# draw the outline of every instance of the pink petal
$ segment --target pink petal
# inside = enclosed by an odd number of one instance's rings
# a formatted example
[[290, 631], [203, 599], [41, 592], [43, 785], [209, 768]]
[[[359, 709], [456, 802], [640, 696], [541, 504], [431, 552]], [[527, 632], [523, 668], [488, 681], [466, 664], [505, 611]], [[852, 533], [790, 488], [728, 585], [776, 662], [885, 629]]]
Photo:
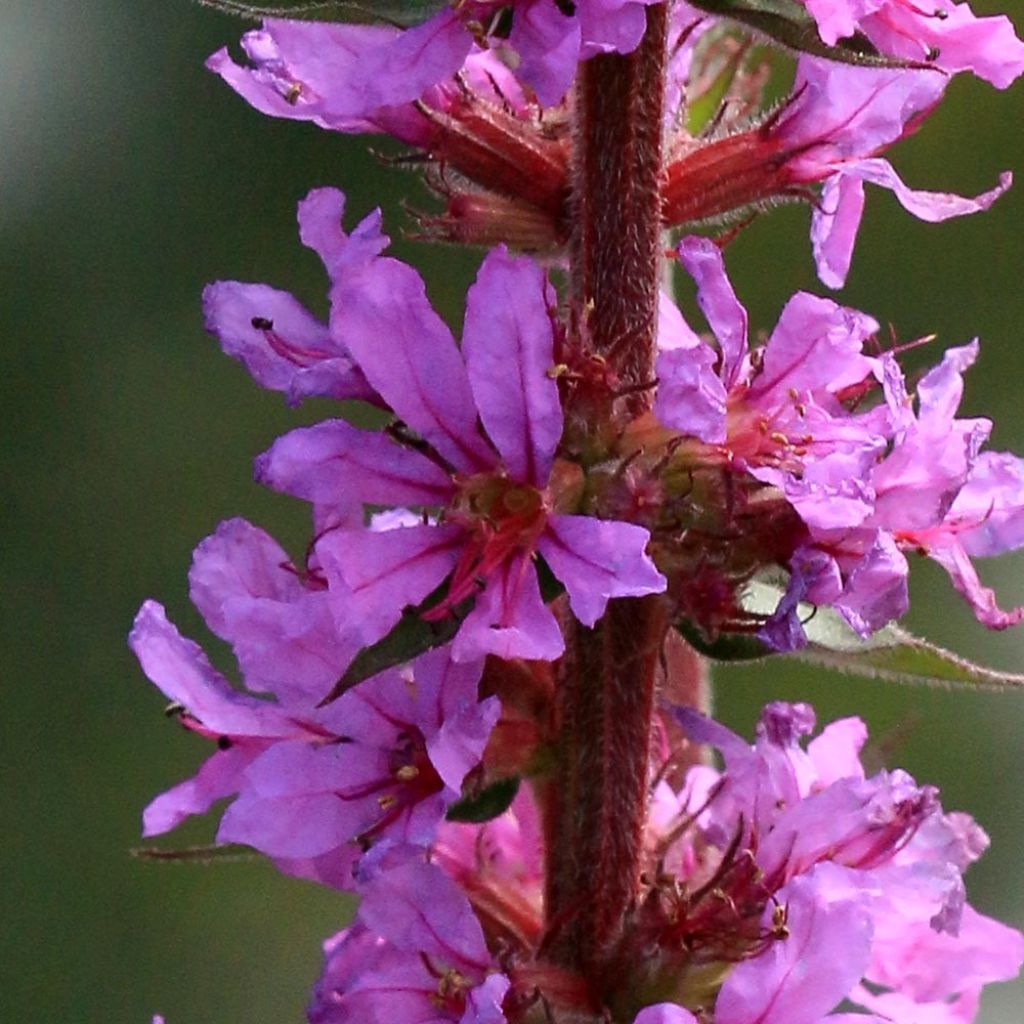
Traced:
[[865, 199], [863, 183], [859, 179], [841, 174], [836, 174], [826, 178], [819, 201], [812, 214], [811, 237], [813, 252], [820, 280], [830, 288], [840, 288], [844, 285], [852, 259], [852, 253], [862, 217]]
[[494, 455], [479, 434], [476, 423], [478, 414], [463, 361], [449, 329], [429, 305], [421, 277], [410, 267], [391, 258], [379, 258], [362, 271], [341, 274], [332, 288], [331, 329], [345, 340], [371, 385], [407, 425], [419, 433], [460, 472], [478, 472], [493, 467]]
[[963, 546], [954, 538], [942, 538], [937, 542], [927, 546], [926, 554], [945, 569], [954, 587], [967, 601], [979, 622], [991, 629], [1005, 629], [1024, 620], [1024, 607], [1016, 607], [1006, 612], [1000, 608], [993, 590], [983, 585], [973, 564]]
[[488, 577], [485, 588], [477, 598], [474, 608], [466, 617], [453, 643], [452, 656], [456, 661], [466, 661], [492, 654], [503, 659], [518, 658], [552, 660], [564, 651], [564, 641], [553, 614], [542, 600], [535, 568], [526, 553], [509, 559]]
[[708, 239], [690, 236], [681, 241], [678, 248], [680, 262], [695, 281], [698, 291], [698, 303], [719, 344], [722, 355], [721, 378], [727, 390], [733, 386], [747, 351], [747, 337], [748, 323], [746, 311], [739, 302], [725, 272], [720, 250]]
[[921, 220], [933, 223], [986, 210], [1012, 185], [1013, 178], [1010, 172], [1003, 172], [996, 187], [973, 198], [963, 197], [954, 194], [914, 190], [908, 188], [886, 160], [879, 158], [872, 158], [852, 162], [842, 165], [841, 172], [890, 190], [894, 193], [903, 207]]
[[280, 438], [254, 462], [256, 479], [271, 488], [318, 504], [351, 508], [356, 519], [362, 520], [361, 504], [430, 505], [446, 504], [453, 487], [450, 476], [419, 453], [401, 447], [381, 432], [361, 430], [341, 419], [322, 421], [312, 426], [293, 430]]
[[129, 636], [129, 645], [138, 658], [145, 673], [169, 699], [181, 705], [211, 731], [231, 736], [278, 736], [289, 733], [285, 717], [276, 706], [235, 691], [221, 675], [214, 670], [198, 645], [182, 637], [166, 617], [163, 607], [154, 601], [146, 601], [141, 608]]
[[789, 393], [793, 388], [800, 391], [827, 390], [833, 393], [863, 380], [872, 373], [872, 361], [861, 354], [864, 341], [879, 330], [877, 321], [863, 313], [805, 292], [798, 292], [788, 300], [764, 350], [763, 369], [751, 385], [750, 400], [776, 405], [793, 403]]
[[488, 254], [467, 297], [462, 349], [474, 397], [485, 429], [501, 455], [514, 480], [542, 487], [547, 483], [556, 446], [561, 438], [563, 422], [557, 383], [549, 374], [553, 364], [553, 328], [549, 311], [556, 299], [541, 268], [527, 257], [511, 258], [503, 245]]
[[242, 782], [244, 770], [264, 749], [262, 745], [239, 743], [226, 750], [219, 750], [210, 756], [194, 777], [181, 783], [154, 799], [143, 812], [143, 835], [148, 837], [166, 832], [174, 828], [189, 816], [204, 813], [218, 800], [236, 793]]
[[[871, 947], [871, 921], [868, 912], [855, 900], [831, 895], [832, 882], [848, 874], [841, 869], [826, 870], [832, 865], [820, 865], [809, 874], [796, 878], [778, 893], [778, 904], [787, 909], [787, 938], [774, 941], [763, 954], [737, 964], [727, 978], [715, 1005], [715, 1024], [817, 1024], [822, 1016], [838, 1004], [861, 978], [867, 966]], [[769, 904], [763, 926], [768, 929], [774, 905]]]
[[336, 613], [341, 621], [354, 623], [368, 644], [380, 639], [397, 623], [405, 607], [418, 604], [432, 592], [454, 568], [465, 537], [462, 527], [449, 525], [404, 527], [381, 532], [353, 529], [339, 529], [325, 536], [318, 547], [330, 582], [340, 577], [343, 584]]
[[635, 1017], [633, 1024], [699, 1024], [691, 1012], [676, 1004], [662, 1003], [643, 1008]]
[[301, 241], [320, 256], [329, 275], [335, 278], [346, 269], [351, 270], [368, 264], [388, 246], [390, 239], [381, 232], [381, 211], [377, 209], [368, 214], [350, 234], [343, 231], [342, 222], [346, 199], [344, 193], [335, 188], [312, 189], [298, 205], [297, 216]]
[[667, 583], [645, 551], [650, 535], [645, 528], [631, 524], [576, 515], [556, 515], [549, 518], [547, 529], [538, 541], [538, 549], [553, 572], [565, 586], [573, 612], [583, 624], [592, 627], [602, 615], [610, 598], [662, 593]]
[[[305, 397], [316, 395], [341, 399], [373, 399], [374, 393], [344, 347], [336, 343], [325, 326], [317, 320], [290, 294], [262, 284], [221, 281], [207, 286], [202, 294], [206, 330], [217, 337], [225, 353], [242, 362], [259, 385], [284, 393], [293, 404]], [[262, 322], [270, 323], [270, 327], [255, 326]]]

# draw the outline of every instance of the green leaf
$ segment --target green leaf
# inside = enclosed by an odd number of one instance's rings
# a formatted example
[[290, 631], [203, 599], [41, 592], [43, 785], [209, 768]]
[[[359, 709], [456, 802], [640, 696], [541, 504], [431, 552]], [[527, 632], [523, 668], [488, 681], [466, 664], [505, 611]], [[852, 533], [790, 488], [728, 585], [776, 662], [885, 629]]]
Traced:
[[840, 40], [832, 47], [822, 41], [813, 17], [795, 0], [690, 0], [692, 6], [711, 14], [734, 21], [769, 38], [790, 50], [856, 66], [923, 69], [934, 67], [926, 62], [901, 60], [881, 55], [867, 37], [859, 33]]
[[467, 823], [484, 823], [500, 815], [510, 806], [518, 791], [520, 783], [518, 775], [496, 781], [478, 793], [464, 797], [454, 803], [449, 807], [445, 816], [446, 820]]
[[436, 604], [447, 585], [447, 581], [418, 607], [406, 607], [397, 625], [382, 639], [360, 651], [346, 671], [318, 706], [323, 706], [335, 700], [353, 686], [387, 669], [410, 662], [418, 656], [453, 639], [461, 624], [462, 620], [472, 607], [475, 598], [468, 598], [453, 609], [451, 613], [439, 621], [425, 621], [422, 616], [422, 611]]
[[[1024, 675], [1000, 671], [978, 665], [950, 651], [917, 637], [894, 625], [888, 625], [865, 639], [860, 637], [834, 608], [801, 605], [799, 610], [809, 642], [805, 648], [787, 655], [803, 662], [835, 669], [850, 674], [899, 682], [996, 688], [1024, 688]], [[743, 607], [750, 612], [769, 614], [776, 608], [783, 591], [776, 583], [754, 580], [747, 588], [742, 599]]]
[[[453, 608], [447, 616], [437, 621], [426, 621], [422, 614], [439, 603], [447, 591], [449, 583], [447, 579], [417, 607], [406, 607], [398, 623], [385, 637], [360, 651], [343, 675], [318, 705], [322, 707], [336, 699], [353, 686], [387, 669], [407, 663], [429, 650], [443, 645], [453, 639], [465, 617], [473, 607], [475, 597], [469, 597]], [[547, 603], [555, 599], [564, 589], [542, 561], [538, 560], [536, 565], [542, 599]]]
[[446, 0], [367, 0], [363, 3], [352, 0], [315, 0], [311, 2], [279, 3], [272, 6], [245, 3], [240, 0], [195, 0], [200, 6], [209, 7], [220, 12], [253, 20], [269, 18], [310, 21], [363, 23], [382, 22], [400, 25], [413, 25], [426, 20], [435, 13], [448, 6]]
[[132, 848], [129, 852], [135, 858], [152, 862], [171, 863], [184, 863], [208, 865], [214, 863], [228, 863], [263, 859], [263, 854], [250, 847], [242, 844], [229, 843], [222, 844], [176, 848], [165, 848], [154, 846], [144, 846]]
[[675, 624], [676, 629], [688, 643], [692, 647], [700, 654], [713, 660], [724, 662], [738, 662], [762, 659], [775, 653], [764, 643], [755, 636], [747, 633], [721, 633], [711, 642], [703, 636], [699, 629], [687, 620], [678, 620]]

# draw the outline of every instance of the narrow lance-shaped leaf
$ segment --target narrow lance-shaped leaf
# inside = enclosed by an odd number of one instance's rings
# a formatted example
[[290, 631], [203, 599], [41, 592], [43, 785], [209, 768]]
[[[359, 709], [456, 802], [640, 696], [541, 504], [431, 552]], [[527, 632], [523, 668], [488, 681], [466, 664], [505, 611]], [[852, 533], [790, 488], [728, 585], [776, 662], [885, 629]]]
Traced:
[[926, 62], [901, 60], [881, 55], [867, 37], [857, 33], [838, 41], [836, 45], [827, 45], [821, 38], [814, 20], [805, 9], [793, 0], [690, 0], [692, 6], [711, 14], [728, 19], [771, 39], [790, 50], [842, 63], [875, 68], [904, 68], [927, 69], [933, 67]]
[[239, 0], [195, 0], [200, 6], [209, 7], [224, 13], [257, 21], [267, 17], [304, 21], [339, 22], [357, 23], [378, 22], [407, 25], [420, 23], [448, 5], [444, 0], [368, 0], [362, 3], [345, 0], [316, 0], [312, 2], [280, 3], [268, 6], [246, 3]]
[[479, 824], [496, 818], [509, 808], [518, 791], [520, 783], [519, 777], [514, 776], [498, 780], [477, 793], [466, 796], [452, 804], [445, 813], [446, 820], [467, 823]]
[[[1024, 687], [1024, 675], [1001, 671], [978, 665], [950, 651], [917, 637], [894, 625], [889, 625], [866, 638], [861, 638], [833, 608], [802, 605], [800, 611], [808, 643], [803, 649], [793, 652], [791, 656], [808, 663], [833, 668], [846, 673], [901, 682], [1000, 688]], [[778, 604], [783, 591], [773, 583], [755, 581], [748, 586], [743, 601], [745, 610], [769, 615]]]

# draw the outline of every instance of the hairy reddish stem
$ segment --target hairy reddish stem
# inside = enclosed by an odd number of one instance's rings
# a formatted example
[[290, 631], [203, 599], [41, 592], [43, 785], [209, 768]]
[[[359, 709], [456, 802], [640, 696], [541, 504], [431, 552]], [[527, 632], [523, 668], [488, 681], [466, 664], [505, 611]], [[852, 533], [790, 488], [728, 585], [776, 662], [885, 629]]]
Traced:
[[605, 616], [592, 631], [576, 623], [568, 629], [566, 656], [562, 658], [559, 694], [561, 729], [556, 783], [547, 795], [548, 853], [546, 903], [548, 956], [590, 978], [599, 990], [607, 967], [606, 959], [620, 934], [639, 891], [650, 772], [650, 751], [656, 675], [668, 622], [668, 604], [662, 597], [613, 600]]
[[[605, 617], [591, 631], [565, 614], [566, 652], [557, 669], [558, 734], [554, 775], [543, 796], [547, 842], [544, 955], [587, 979], [596, 1006], [602, 1004], [613, 951], [639, 893], [650, 770], [650, 751], [656, 677], [669, 620], [668, 604], [662, 597], [610, 601]], [[663, 96], [666, 53], [666, 4], [647, 8], [647, 33], [633, 54], [596, 56], [581, 65], [577, 96], [574, 165], [572, 272], [574, 299], [582, 316], [580, 340], [593, 354], [604, 358], [628, 396], [634, 415], [649, 406], [655, 354], [655, 331], [662, 245], [661, 186], [663, 139]]]
[[[647, 384], [653, 379], [656, 313], [662, 250], [661, 194], [664, 126], [663, 109], [666, 57], [667, 3], [647, 8], [647, 32], [638, 49], [627, 55], [612, 54], [595, 57], [581, 64], [577, 95], [573, 203], [572, 274], [574, 294], [585, 321], [584, 337], [593, 352], [607, 359], [624, 387]], [[636, 398], [642, 407], [649, 394], [641, 391]]]

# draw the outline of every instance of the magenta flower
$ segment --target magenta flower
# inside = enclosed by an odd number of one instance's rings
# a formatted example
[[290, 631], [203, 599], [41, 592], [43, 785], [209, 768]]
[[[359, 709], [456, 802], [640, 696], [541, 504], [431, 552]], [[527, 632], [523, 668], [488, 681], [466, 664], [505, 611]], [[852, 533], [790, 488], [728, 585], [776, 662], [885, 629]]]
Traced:
[[381, 839], [416, 844], [429, 843], [448, 805], [460, 796], [463, 778], [476, 766], [501, 707], [495, 697], [477, 703], [476, 692], [482, 664], [455, 664], [443, 648], [420, 657], [408, 671], [389, 670], [355, 687], [324, 709], [284, 700], [274, 704], [236, 691], [211, 667], [198, 646], [182, 638], [164, 616], [161, 606], [150, 601], [142, 607], [129, 640], [147, 675], [180, 709], [179, 720], [189, 729], [215, 741], [218, 748], [195, 777], [157, 798], [143, 813], [146, 836], [168, 831], [189, 815], [206, 812], [217, 799], [237, 795], [221, 819], [216, 840], [248, 844], [275, 859], [284, 870], [341, 885], [361, 847]]
[[[662, 592], [666, 583], [644, 551], [649, 535], [641, 526], [566, 513], [578, 496], [577, 468], [560, 469], [555, 457], [563, 425], [557, 385], [548, 372], [553, 365], [552, 292], [541, 270], [527, 258], [512, 259], [502, 248], [489, 253], [469, 294], [461, 350], [426, 299], [422, 282], [413, 269], [393, 259], [380, 258], [358, 271], [339, 274], [332, 289], [331, 330], [345, 339], [363, 375], [405, 425], [424, 440], [410, 444], [334, 420], [288, 433], [257, 461], [257, 478], [276, 489], [313, 501], [318, 509], [362, 502], [376, 507], [397, 504], [423, 508], [429, 517], [419, 525], [379, 531], [350, 526], [329, 530], [317, 544], [340, 622], [357, 625], [366, 644], [381, 638], [396, 624], [404, 607], [418, 605], [448, 578], [447, 594], [428, 614], [440, 618], [475, 597], [454, 641], [453, 656], [460, 661], [492, 653], [505, 657], [554, 658], [564, 649], [561, 632], [541, 596], [534, 560], [538, 553], [565, 586], [574, 615], [589, 627], [599, 619], [609, 598]], [[321, 209], [340, 215], [341, 193], [325, 190], [313, 194]]]
[[996, 187], [974, 198], [909, 189], [880, 153], [916, 129], [941, 99], [947, 80], [943, 74], [927, 71], [854, 67], [801, 55], [796, 78], [788, 103], [760, 123], [715, 140], [681, 146], [678, 159], [669, 158], [664, 189], [665, 219], [670, 224], [694, 223], [786, 197], [809, 198], [809, 185], [824, 183], [812, 220], [811, 235], [819, 276], [829, 287], [841, 287], [847, 274], [864, 204], [864, 181], [892, 190], [907, 211], [925, 221], [936, 222], [985, 210], [1012, 184], [1012, 176], [1005, 171]]
[[[226, 281], [209, 284], [202, 295], [206, 329], [218, 337], [226, 354], [240, 360], [260, 386], [285, 393], [291, 405], [311, 396], [377, 401], [376, 396], [353, 360], [341, 335], [317, 321], [291, 294], [261, 284]], [[314, 191], [297, 207], [301, 241], [320, 255], [329, 274], [353, 272], [373, 259], [390, 241], [380, 232], [380, 211], [373, 211], [350, 235], [343, 235], [338, 227], [342, 208], [335, 210], [335, 198]]]
[[[722, 776], [707, 767], [691, 769], [678, 813], [682, 820], [696, 813], [696, 823], [664, 857], [686, 874], [687, 891], [703, 893], [702, 880], [712, 874], [734, 916], [764, 907], [753, 947], [731, 970], [715, 1001], [714, 1024], [847, 1024], [846, 1014], [829, 1015], [845, 997], [897, 1024], [927, 1021], [971, 1021], [982, 985], [1014, 977], [1024, 961], [1024, 936], [964, 906], [961, 873], [988, 845], [983, 832], [965, 815], [944, 815], [931, 788], [918, 788], [905, 772], [882, 773], [867, 780], [857, 757], [867, 733], [856, 718], [833, 723], [804, 750], [799, 742], [814, 729], [814, 715], [807, 705], [771, 704], [764, 710], [753, 749], [725, 728], [687, 709], [672, 710], [692, 739], [711, 743], [723, 752], [726, 768]], [[689, 924], [669, 927], [661, 939], [666, 945], [677, 927], [689, 950], [700, 948], [694, 922], [720, 942], [713, 907], [688, 906]], [[664, 1009], [666, 1022], [687, 1020]], [[734, 937], [745, 931], [733, 917]]]
[[[277, 116], [291, 116], [286, 107], [305, 108], [299, 116], [341, 130], [392, 130], [396, 117], [409, 116], [390, 112], [422, 97], [428, 90], [452, 78], [464, 65], [480, 35], [480, 30], [505, 3], [476, 0], [443, 9], [421, 24], [404, 30], [387, 27], [266, 19], [261, 30], [246, 33], [241, 42], [254, 68], [251, 74], [234, 64], [224, 49], [211, 56], [207, 65], [262, 111]], [[514, 0], [511, 30], [506, 40], [493, 40], [494, 47], [513, 51], [517, 77], [534, 92], [541, 105], [556, 105], [568, 92], [580, 60], [601, 52], [630, 52], [639, 44], [645, 25], [644, 6], [652, 0], [582, 0], [567, 6], [547, 0]], [[379, 126], [367, 128], [357, 127], [360, 123]]]
[[797, 626], [797, 600], [833, 604], [856, 630], [865, 636], [903, 614], [908, 604], [906, 585], [908, 567], [903, 551], [916, 551], [933, 559], [947, 571], [956, 590], [967, 600], [980, 623], [1001, 630], [1024, 619], [1024, 608], [1000, 609], [992, 590], [982, 585], [970, 558], [1018, 549], [1024, 542], [1024, 461], [1007, 453], [979, 452], [992, 427], [988, 420], [955, 418], [963, 388], [962, 374], [976, 359], [977, 343], [947, 351], [942, 362], [923, 377], [917, 388], [917, 411], [915, 415], [895, 360], [888, 356], [884, 372], [886, 394], [895, 425], [891, 450], [864, 478], [873, 497], [872, 512], [850, 529], [829, 528], [825, 523], [809, 523], [812, 540], [795, 557], [788, 599], [768, 627], [775, 643], [782, 633], [791, 633], [799, 645], [803, 630]]
[[408, 859], [364, 882], [357, 923], [325, 942], [325, 965], [308, 1011], [309, 1024], [392, 1024], [422, 1020], [423, 1024], [505, 1024], [502, 1002], [509, 985], [508, 979], [498, 971], [479, 924], [465, 896], [441, 870], [433, 865]]
[[952, 0], [930, 0], [924, 5], [911, 0], [803, 0], [816, 22], [822, 39], [830, 45], [859, 31], [869, 38], [883, 54], [913, 61], [927, 61], [948, 72], [969, 71], [1002, 89], [1008, 87], [1024, 70], [1024, 44], [1017, 37], [1010, 19], [1005, 15], [977, 18], [966, 3], [957, 3]]
[[[907, 550], [925, 553], [943, 565], [982, 623], [995, 629], [1020, 621], [1024, 610], [1000, 611], [990, 590], [981, 586], [969, 557], [1009, 551], [1024, 544], [1024, 461], [1003, 453], [978, 454], [992, 425], [986, 420], [957, 420], [955, 414], [962, 392], [962, 372], [974, 361], [977, 345], [952, 350], [917, 386], [918, 410], [915, 414], [894, 355], [867, 356], [861, 350], [878, 326], [867, 315], [801, 292], [788, 302], [772, 335], [754, 359], [747, 351], [747, 316], [726, 278], [720, 252], [707, 239], [687, 238], [679, 246], [680, 261], [698, 284], [698, 301], [720, 345], [718, 358], [666, 302], [663, 311], [655, 414], [664, 425], [712, 445], [731, 469], [777, 489], [808, 531], [783, 560], [792, 575], [788, 591], [761, 636], [780, 651], [805, 644], [799, 606], [803, 601], [834, 606], [859, 633], [866, 636], [907, 611]], [[882, 389], [887, 401], [861, 414], [851, 411], [868, 392]]]

